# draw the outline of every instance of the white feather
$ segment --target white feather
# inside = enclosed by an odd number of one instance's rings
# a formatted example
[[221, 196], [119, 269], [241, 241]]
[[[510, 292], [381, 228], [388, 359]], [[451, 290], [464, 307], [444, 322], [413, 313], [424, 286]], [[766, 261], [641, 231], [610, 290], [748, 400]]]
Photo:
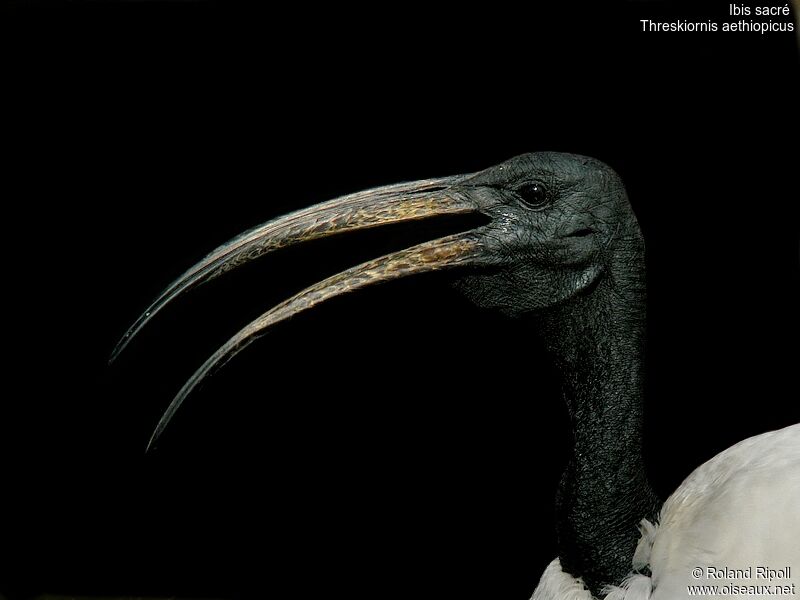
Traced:
[[635, 571], [639, 571], [646, 567], [650, 564], [650, 559], [651, 553], [658, 527], [646, 519], [644, 519], [640, 522], [639, 529], [641, 536], [634, 554], [632, 561], [632, 567]]
[[[796, 594], [800, 592], [800, 518], [800, 424], [744, 440], [721, 453], [695, 470], [665, 503], [660, 514], [660, 526], [654, 542], [650, 562], [654, 585], [653, 600], [671, 600], [688, 596], [687, 585], [757, 585], [770, 583], [753, 575], [752, 581], [706, 578], [707, 569], [740, 569], [762, 567], [778, 569], [788, 566], [793, 567], [790, 579], [770, 584], [795, 584]], [[748, 598], [776, 597], [766, 594], [747, 594]], [[742, 594], [720, 595], [714, 598], [741, 598]], [[703, 569], [701, 578], [692, 576], [692, 569]]]
[[[745, 593], [721, 594], [725, 585], [753, 586], [780, 585], [795, 590], [783, 597], [800, 596], [800, 424], [747, 439], [731, 447], [697, 468], [665, 502], [660, 513], [660, 523], [655, 525], [644, 519], [640, 525], [641, 537], [632, 558], [632, 572], [620, 586], [613, 586], [604, 590], [604, 600], [673, 600], [702, 597], [696, 588], [691, 594], [688, 586], [718, 585], [718, 594], [707, 590], [705, 596], [718, 600], [775, 598], [775, 588], [759, 593], [751, 588]], [[563, 571], [557, 558], [547, 567], [531, 600], [594, 600], [581, 581]], [[743, 570], [751, 567], [751, 577], [733, 577], [716, 579], [707, 577], [710, 568]], [[770, 581], [757, 574], [756, 567], [776, 569], [791, 568], [786, 578]], [[651, 577], [637, 573], [646, 566], [650, 567]], [[694, 569], [702, 569], [701, 577], [695, 577]]]
[[604, 596], [605, 600], [646, 600], [650, 599], [652, 591], [652, 581], [650, 577], [640, 574], [632, 574], [625, 579], [621, 586], [612, 586], [605, 590], [606, 595]]
[[531, 600], [593, 600], [593, 597], [580, 579], [562, 571], [559, 558], [557, 558], [550, 563], [545, 570], [535, 591], [534, 592]]

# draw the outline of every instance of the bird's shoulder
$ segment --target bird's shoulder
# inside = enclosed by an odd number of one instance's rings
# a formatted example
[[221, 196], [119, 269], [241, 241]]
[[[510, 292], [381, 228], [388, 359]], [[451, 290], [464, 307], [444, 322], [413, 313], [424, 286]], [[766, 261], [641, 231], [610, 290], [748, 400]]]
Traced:
[[727, 504], [758, 493], [762, 486], [781, 486], [785, 483], [800, 485], [800, 423], [778, 430], [772, 431], [748, 438], [721, 452], [694, 470], [663, 505], [659, 521], [662, 528], [694, 516], [712, 503]]
[[800, 546], [796, 541], [800, 536], [800, 512], [797, 501], [800, 496], [800, 423], [786, 428], [749, 438], [725, 450], [696, 469], [670, 497], [663, 506], [650, 560], [656, 598], [680, 597], [679, 592], [685, 594], [686, 585], [719, 582], [693, 578], [691, 570], [701, 568], [705, 574], [708, 567], [738, 569], [761, 566], [778, 569], [790, 565], [797, 565], [794, 575], [800, 575]]

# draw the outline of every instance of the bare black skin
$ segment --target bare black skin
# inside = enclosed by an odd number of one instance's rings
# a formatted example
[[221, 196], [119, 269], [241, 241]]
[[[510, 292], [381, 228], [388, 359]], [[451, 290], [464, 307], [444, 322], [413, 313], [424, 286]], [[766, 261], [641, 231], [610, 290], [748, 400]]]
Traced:
[[642, 454], [642, 394], [645, 321], [645, 282], [644, 241], [620, 179], [609, 167], [593, 159], [561, 154], [535, 154], [522, 156], [477, 175], [471, 182], [491, 185], [490, 189], [476, 188], [476, 194], [492, 194], [514, 188], [522, 178], [536, 177], [544, 182], [553, 197], [545, 207], [533, 211], [510, 203], [492, 215], [494, 222], [508, 222], [512, 235], [502, 238], [497, 249], [502, 256], [501, 267], [459, 279], [455, 285], [478, 306], [498, 309], [510, 316], [528, 319], [538, 328], [562, 376], [562, 393], [570, 414], [574, 438], [572, 455], [556, 495], [559, 556], [564, 570], [582, 579], [597, 598], [605, 585], [618, 585], [631, 570], [631, 562], [639, 536], [637, 526], [643, 517], [654, 521], [661, 504], [647, 480]]
[[492, 309], [533, 324], [541, 334], [563, 377], [563, 396], [569, 409], [574, 437], [573, 452], [557, 493], [558, 550], [563, 569], [582, 580], [598, 598], [606, 585], [618, 585], [631, 570], [631, 562], [639, 535], [637, 527], [642, 518], [654, 519], [661, 504], [647, 481], [641, 451], [642, 407], [642, 369], [645, 316], [644, 243], [620, 178], [608, 166], [591, 158], [561, 153], [535, 153], [520, 156], [475, 174], [390, 186], [324, 203], [260, 226], [219, 248], [173, 283], [124, 336], [111, 358], [116, 357], [148, 320], [179, 294], [249, 260], [281, 247], [341, 232], [445, 214], [481, 212], [490, 223], [467, 232], [432, 241], [355, 267], [305, 290], [255, 320], [210, 358], [179, 392], [161, 420], [150, 442], [154, 443], [180, 404], [197, 384], [277, 322], [335, 296], [380, 282], [422, 272], [447, 269], [458, 289], [478, 307]]

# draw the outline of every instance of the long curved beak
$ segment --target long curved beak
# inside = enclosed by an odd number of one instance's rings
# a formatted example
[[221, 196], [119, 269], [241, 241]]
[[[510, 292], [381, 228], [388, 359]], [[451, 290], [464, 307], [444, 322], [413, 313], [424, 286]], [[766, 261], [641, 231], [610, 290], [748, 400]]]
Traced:
[[[140, 330], [164, 307], [183, 293], [245, 263], [278, 249], [344, 232], [360, 230], [397, 223], [421, 220], [443, 215], [478, 213], [477, 207], [467, 196], [451, 187], [463, 177], [449, 177], [383, 187], [331, 200], [284, 216], [259, 226], [237, 237], [215, 250], [172, 283], [131, 326], [114, 349], [110, 361], [115, 360]], [[176, 395], [161, 418], [148, 444], [148, 449], [155, 443], [183, 401], [200, 382], [268, 330], [271, 326], [334, 297], [378, 283], [421, 273], [478, 263], [482, 255], [481, 237], [476, 229], [423, 243], [361, 264], [326, 279], [305, 289], [263, 314], [236, 334], [201, 366]]]

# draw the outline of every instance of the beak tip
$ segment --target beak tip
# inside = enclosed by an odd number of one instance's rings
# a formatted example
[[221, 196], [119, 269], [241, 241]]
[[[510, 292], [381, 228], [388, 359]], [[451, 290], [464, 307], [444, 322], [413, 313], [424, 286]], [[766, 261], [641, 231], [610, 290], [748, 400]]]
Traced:
[[151, 436], [146, 446], [145, 450], [145, 454], [149, 454], [155, 451], [159, 437], [160, 437], [160, 432], [157, 428]]
[[128, 329], [122, 337], [118, 340], [111, 353], [108, 360], [108, 365], [111, 366], [125, 349], [133, 338], [136, 331], [136, 324], [134, 326]]
[[107, 366], [109, 367], [113, 366], [113, 365], [117, 358], [121, 350], [118, 349], [118, 347], [115, 347], [113, 351], [111, 353], [107, 361]]

